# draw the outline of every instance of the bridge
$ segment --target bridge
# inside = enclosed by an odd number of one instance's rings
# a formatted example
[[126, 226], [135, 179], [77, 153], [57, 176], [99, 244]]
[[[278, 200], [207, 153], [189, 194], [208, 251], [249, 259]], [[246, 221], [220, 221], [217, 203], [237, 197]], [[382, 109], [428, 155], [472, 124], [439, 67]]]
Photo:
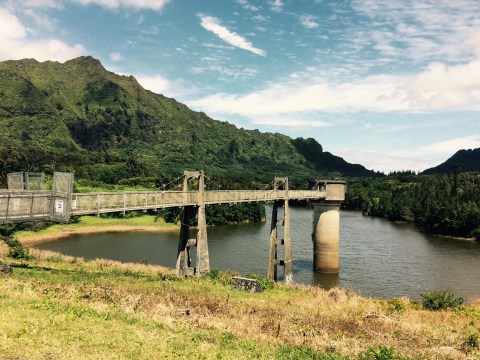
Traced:
[[[285, 281], [291, 281], [293, 272], [290, 229], [289, 200], [311, 200], [314, 208], [314, 218], [312, 238], [314, 245], [314, 270], [321, 272], [339, 272], [339, 205], [344, 200], [345, 188], [345, 181], [318, 180], [312, 183], [310, 190], [289, 190], [288, 178], [274, 178], [270, 189], [256, 190], [205, 190], [205, 176], [203, 171], [185, 171], [183, 175], [183, 191], [142, 191], [79, 193], [73, 193], [73, 173], [54, 173], [52, 190], [44, 190], [44, 174], [30, 173], [16, 173], [8, 174], [8, 189], [0, 190], [0, 224], [8, 222], [42, 221], [67, 222], [72, 216], [147, 210], [156, 210], [174, 207], [183, 207], [177, 258], [176, 271], [179, 276], [199, 275], [210, 270], [205, 211], [205, 206], [213, 204], [233, 204], [247, 202], [273, 202], [272, 212], [267, 277], [277, 281], [278, 266], [283, 266]], [[190, 224], [196, 222], [196, 238], [190, 238]], [[283, 245], [283, 253], [279, 248]], [[196, 254], [192, 257], [194, 249]]]

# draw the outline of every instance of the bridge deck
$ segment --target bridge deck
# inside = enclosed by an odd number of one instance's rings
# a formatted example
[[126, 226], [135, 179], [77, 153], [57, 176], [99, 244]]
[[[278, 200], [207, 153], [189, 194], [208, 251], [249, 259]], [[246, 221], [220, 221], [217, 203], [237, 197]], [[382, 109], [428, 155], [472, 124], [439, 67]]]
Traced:
[[74, 193], [70, 194], [47, 191], [16, 191], [0, 190], [0, 222], [6, 222], [44, 220], [65, 221], [72, 215], [81, 215], [140, 210], [159, 209], [172, 207], [195, 206], [199, 204], [203, 194], [203, 201], [206, 205], [213, 204], [252, 202], [268, 202], [277, 200], [294, 199], [299, 200], [304, 199], [334, 201], [344, 201], [344, 183], [339, 182], [326, 184], [318, 190], [255, 190], [191, 191], [148, 191], [126, 192]]

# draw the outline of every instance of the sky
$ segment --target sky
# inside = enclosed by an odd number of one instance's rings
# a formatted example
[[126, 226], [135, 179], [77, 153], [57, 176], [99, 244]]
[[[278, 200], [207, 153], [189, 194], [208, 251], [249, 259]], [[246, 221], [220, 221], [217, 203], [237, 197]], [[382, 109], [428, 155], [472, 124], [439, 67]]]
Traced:
[[108, 70], [119, 74], [135, 76], [143, 87], [179, 101], [196, 111], [202, 111], [216, 120], [227, 121], [241, 128], [280, 133], [293, 137], [314, 137], [325, 150], [376, 171], [421, 170], [440, 164], [459, 150], [480, 148], [480, 0], [348, 0], [343, 1], [307, 0], [0, 0], [0, 61], [26, 58], [64, 62], [78, 56], [89, 55], [99, 59]]

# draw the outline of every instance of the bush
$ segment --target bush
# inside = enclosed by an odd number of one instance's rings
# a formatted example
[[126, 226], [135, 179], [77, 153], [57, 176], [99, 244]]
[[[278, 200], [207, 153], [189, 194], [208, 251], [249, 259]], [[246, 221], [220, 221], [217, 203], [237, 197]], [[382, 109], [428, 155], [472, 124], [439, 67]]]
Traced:
[[8, 256], [15, 259], [30, 259], [33, 257], [29, 254], [28, 249], [27, 249], [17, 240], [9, 236], [0, 236], [0, 239], [4, 240], [4, 241], [7, 245], [9, 248]]
[[213, 281], [213, 282], [221, 284], [227, 286], [231, 284], [232, 279], [234, 276], [238, 276], [238, 273], [231, 271], [220, 271], [216, 269], [211, 270], [205, 274], [205, 278], [206, 278]]
[[401, 312], [405, 311], [406, 307], [405, 303], [400, 299], [396, 298], [395, 298], [388, 301], [388, 309], [392, 312]]
[[480, 335], [478, 334], [469, 334], [465, 342], [466, 347], [468, 351], [471, 350], [480, 349]]
[[393, 348], [384, 346], [379, 346], [377, 347], [370, 347], [365, 351], [359, 354], [358, 359], [361, 360], [385, 360], [398, 359], [399, 357], [395, 355], [395, 351]]
[[465, 297], [456, 296], [452, 291], [448, 290], [433, 290], [435, 291], [419, 293], [422, 298], [422, 304], [425, 309], [430, 310], [439, 310], [451, 308], [455, 308], [463, 304], [465, 300]]
[[247, 273], [246, 276], [248, 278], [257, 280], [261, 286], [264, 290], [271, 289], [273, 289], [275, 285], [275, 282], [263, 276], [257, 275], [253, 273]]

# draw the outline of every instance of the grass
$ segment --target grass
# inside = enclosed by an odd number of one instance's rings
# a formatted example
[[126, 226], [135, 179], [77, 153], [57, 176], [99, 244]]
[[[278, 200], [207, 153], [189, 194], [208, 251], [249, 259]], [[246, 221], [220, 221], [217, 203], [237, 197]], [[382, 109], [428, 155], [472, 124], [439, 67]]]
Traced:
[[[478, 339], [480, 324], [480, 304], [465, 306], [453, 310], [427, 311], [417, 304], [402, 298], [402, 311], [396, 311], [387, 300], [367, 299], [339, 288], [326, 291], [316, 287], [304, 286], [287, 287], [278, 285], [257, 295], [233, 290], [224, 279], [232, 274], [223, 273], [214, 277], [179, 279], [168, 269], [157, 266], [137, 264], [122, 264], [105, 260], [87, 261], [31, 249], [34, 259], [26, 260], [3, 259], [14, 268], [13, 276], [1, 278], [0, 284], [0, 358], [40, 359], [51, 358], [124, 358], [139, 359], [162, 358], [213, 359], [325, 359], [386, 358], [391, 353], [397, 358], [474, 358], [479, 356]], [[0, 257], [6, 254], [5, 247], [0, 247]]]

